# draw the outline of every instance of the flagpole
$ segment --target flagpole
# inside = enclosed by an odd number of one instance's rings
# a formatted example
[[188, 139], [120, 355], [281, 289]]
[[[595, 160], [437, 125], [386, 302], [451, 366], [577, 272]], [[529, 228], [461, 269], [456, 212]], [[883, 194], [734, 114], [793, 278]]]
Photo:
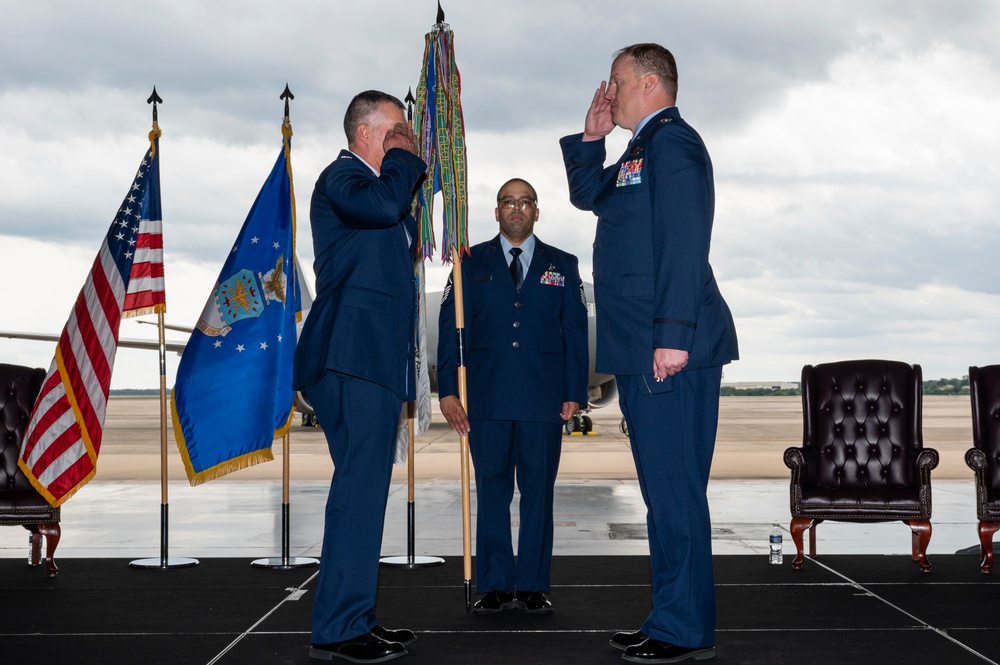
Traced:
[[[445, 20], [444, 11], [438, 1], [436, 22], [425, 36], [425, 49], [421, 78], [417, 92], [417, 113], [414, 124], [418, 129], [420, 155], [428, 165], [428, 176], [419, 195], [416, 212], [419, 216], [420, 238], [424, 257], [434, 250], [432, 221], [434, 194], [441, 190], [444, 211], [442, 253], [443, 262], [451, 261], [453, 270], [452, 287], [455, 291], [456, 327], [458, 347], [458, 377], [461, 403], [468, 413], [464, 359], [464, 302], [462, 296], [461, 256], [468, 251], [467, 219], [468, 215], [467, 164], [463, 113], [461, 105], [461, 79], [454, 55], [454, 34]], [[462, 512], [466, 611], [471, 613], [472, 605], [470, 470], [468, 436], [460, 436], [463, 501]]]
[[[200, 564], [197, 559], [181, 557], [168, 558], [168, 515], [169, 511], [168, 492], [167, 440], [166, 355], [164, 312], [162, 306], [157, 312], [159, 367], [160, 434], [161, 482], [161, 507], [160, 526], [161, 534], [160, 557], [134, 560], [129, 563], [129, 567], [149, 569], [168, 569], [194, 566]], [[146, 103], [152, 104], [152, 130], [150, 134], [151, 141], [159, 134], [157, 104], [162, 102], [155, 88]]]
[[320, 560], [309, 557], [290, 557], [290, 434], [286, 432], [282, 440], [283, 476], [282, 507], [281, 556], [258, 559], [251, 562], [251, 567], [285, 570], [303, 567], [318, 565]]
[[[282, 484], [282, 509], [281, 556], [258, 559], [251, 562], [252, 567], [276, 569], [283, 570], [319, 565], [319, 559], [307, 557], [290, 557], [290, 428], [287, 428], [282, 440], [282, 459], [283, 463]], [[286, 82], [285, 89], [279, 97], [284, 103], [283, 137], [291, 137], [290, 111], [289, 102], [295, 98]], [[292, 217], [294, 221], [294, 193], [292, 192], [291, 203], [293, 210]], [[297, 270], [293, 261], [293, 275], [297, 275]], [[288, 422], [291, 423], [294, 417], [290, 417]]]
[[[471, 579], [472, 575], [471, 552], [471, 503], [469, 442], [467, 434], [461, 434], [460, 439], [460, 456], [462, 495], [462, 511], [464, 582], [466, 605], [466, 611], [471, 613], [472, 599]], [[458, 249], [452, 245], [451, 250], [457, 349], [457, 372], [459, 396], [463, 410], [468, 414], [468, 404], [464, 332], [465, 334], [463, 284], [461, 270], [461, 261]]]
[[[403, 556], [391, 556], [381, 558], [379, 564], [389, 567], [400, 567], [410, 569], [435, 566], [445, 563], [443, 558], [434, 556], [416, 556], [415, 551], [415, 423], [417, 407], [417, 401], [407, 401], [407, 478], [408, 482], [407, 505], [407, 554]], [[416, 101], [412, 94], [413, 90], [409, 89], [404, 101], [407, 106], [407, 121], [411, 131], [413, 128], [413, 105]], [[424, 260], [418, 237], [414, 242], [418, 248], [418, 262]], [[417, 315], [422, 317], [422, 306], [418, 305]], [[418, 276], [422, 287], [422, 271]], [[419, 321], [415, 330], [421, 329]], [[419, 340], [417, 340], [417, 349], [420, 349]]]
[[408, 459], [407, 528], [407, 554], [403, 556], [396, 556], [382, 557], [379, 562], [383, 566], [411, 569], [435, 566], [443, 564], [445, 560], [440, 557], [419, 555], [415, 555], [415, 469], [414, 465], [415, 445], [415, 423], [416, 401], [408, 401], [407, 406]]

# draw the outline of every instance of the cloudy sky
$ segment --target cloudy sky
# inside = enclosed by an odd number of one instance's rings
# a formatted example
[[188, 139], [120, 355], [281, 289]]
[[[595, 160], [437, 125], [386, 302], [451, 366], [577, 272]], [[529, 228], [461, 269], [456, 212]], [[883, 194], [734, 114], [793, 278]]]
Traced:
[[[540, 195], [539, 237], [580, 256], [582, 273], [589, 275], [595, 218], [570, 207], [557, 139], [581, 130], [585, 111], [617, 47], [652, 40], [671, 48], [680, 69], [679, 109], [706, 141], [715, 166], [718, 201], [711, 262], [737, 322], [742, 359], [726, 368], [725, 381], [797, 380], [803, 363], [882, 356], [922, 364], [926, 378], [963, 376], [969, 366], [1000, 362], [997, 327], [1000, 322], [1000, 122], [1000, 5], [990, 0], [842, 1], [815, 3], [798, 0], [603, 1], [447, 0], [444, 7], [455, 37], [467, 127], [471, 243], [494, 236], [494, 192], [509, 176], [525, 177]], [[377, 88], [402, 96], [418, 83], [425, 36], [435, 19], [436, 4], [423, 0], [286, 0], [280, 3], [225, 0], [66, 1], [0, 0], [0, 207], [0, 330], [59, 332], [147, 144], [152, 86], [160, 93], [161, 171], [169, 324], [194, 325], [242, 222], [280, 149], [283, 106], [278, 97], [287, 82], [292, 89], [293, 159], [299, 216], [299, 257], [312, 266], [307, 200], [319, 171], [346, 145], [341, 126], [346, 104], [358, 90]], [[112, 387], [157, 387], [159, 370], [155, 353], [121, 350]], [[54, 344], [0, 339], [0, 361], [49, 367]], [[155, 327], [126, 321], [121, 336], [155, 338]], [[448, 271], [437, 262], [429, 267], [429, 290], [441, 289]], [[609, 139], [609, 154], [617, 155], [629, 136], [619, 129]], [[172, 386], [177, 357], [169, 356], [168, 383]]]

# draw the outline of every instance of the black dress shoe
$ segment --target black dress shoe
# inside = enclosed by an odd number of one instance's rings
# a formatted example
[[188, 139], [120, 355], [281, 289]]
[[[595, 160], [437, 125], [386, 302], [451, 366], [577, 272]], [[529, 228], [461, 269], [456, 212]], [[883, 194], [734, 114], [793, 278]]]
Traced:
[[344, 641], [325, 644], [313, 644], [309, 653], [310, 657], [318, 660], [331, 661], [340, 659], [355, 663], [381, 663], [401, 657], [409, 653], [401, 643], [387, 641], [369, 632], [359, 637]]
[[612, 647], [624, 651], [629, 647], [638, 645], [645, 641], [648, 637], [639, 630], [632, 632], [619, 632], [613, 635], [609, 642]]
[[526, 612], [544, 614], [548, 614], [553, 612], [553, 605], [542, 592], [526, 592], [518, 591], [516, 594], [516, 599]]
[[489, 591], [480, 600], [475, 603], [473, 611], [478, 614], [485, 614], [496, 613], [516, 607], [515, 597], [513, 592], [498, 591]]
[[713, 658], [715, 654], [714, 646], [699, 648], [687, 648], [650, 638], [639, 644], [627, 648], [622, 656], [623, 659], [630, 662], [658, 664], [665, 663], [675, 663], [687, 660], [704, 660]]
[[371, 634], [379, 638], [388, 642], [396, 642], [406, 646], [413, 644], [418, 639], [413, 631], [405, 629], [391, 630], [377, 624], [372, 630]]

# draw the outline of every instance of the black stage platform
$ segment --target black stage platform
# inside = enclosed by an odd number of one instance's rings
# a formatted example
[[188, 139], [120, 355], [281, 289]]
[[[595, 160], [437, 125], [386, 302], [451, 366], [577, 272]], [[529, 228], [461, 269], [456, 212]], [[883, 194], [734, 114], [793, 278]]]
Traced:
[[[0, 658], [11, 665], [115, 664], [302, 664], [312, 662], [308, 656], [310, 612], [317, 567], [282, 571], [252, 568], [249, 560], [203, 558], [197, 567], [167, 570], [130, 569], [127, 559], [60, 559], [60, 574], [54, 579], [16, 559], [0, 559], [3, 603]], [[712, 663], [748, 665], [765, 664], [979, 664], [1000, 661], [1000, 575], [982, 575], [975, 555], [932, 556], [933, 572], [924, 575], [907, 556], [827, 556], [807, 563], [802, 571], [792, 571], [789, 556], [783, 566], [769, 566], [763, 556], [715, 556], [718, 607], [717, 656]], [[447, 558], [443, 566], [418, 569], [382, 568], [377, 611], [383, 624], [414, 629], [420, 637], [400, 663], [408, 665], [621, 663], [620, 654], [606, 644], [613, 631], [638, 628], [649, 609], [649, 575], [645, 556], [565, 556], [554, 559], [552, 599], [557, 612], [547, 617], [514, 611], [486, 617], [465, 614], [461, 558]]]

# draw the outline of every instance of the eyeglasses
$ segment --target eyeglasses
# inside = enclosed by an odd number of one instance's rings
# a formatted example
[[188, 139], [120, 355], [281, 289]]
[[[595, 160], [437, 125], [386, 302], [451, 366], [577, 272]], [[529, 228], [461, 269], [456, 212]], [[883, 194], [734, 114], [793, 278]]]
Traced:
[[522, 211], [525, 211], [534, 207], [535, 205], [535, 200], [524, 198], [521, 199], [505, 198], [498, 201], [498, 207], [510, 210], [518, 209]]

